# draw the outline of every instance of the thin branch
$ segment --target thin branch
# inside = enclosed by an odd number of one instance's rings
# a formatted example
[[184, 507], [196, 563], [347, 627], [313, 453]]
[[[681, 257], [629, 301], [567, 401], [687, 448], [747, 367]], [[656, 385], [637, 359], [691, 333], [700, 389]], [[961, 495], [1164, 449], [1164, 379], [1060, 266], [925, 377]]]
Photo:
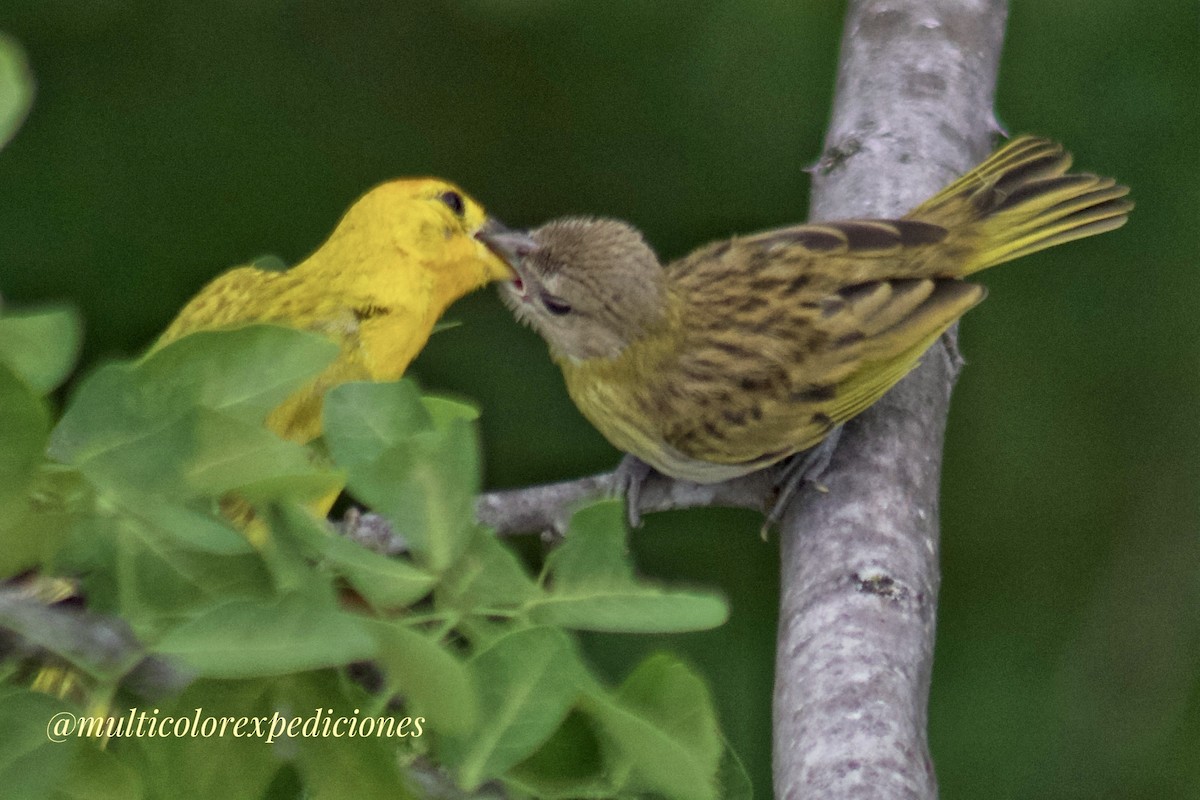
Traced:
[[[575, 480], [483, 494], [477, 500], [477, 517], [480, 522], [493, 528], [501, 535], [534, 531], [546, 531], [562, 534], [573, 509], [585, 503], [611, 494], [614, 474], [610, 472]], [[768, 472], [762, 472], [719, 484], [705, 485], [671, 479], [656, 473], [652, 474], [641, 489], [639, 508], [642, 513], [712, 506], [735, 507], [764, 511], [771, 505], [774, 484]]]
[[156, 698], [179, 692], [193, 677], [176, 663], [160, 657], [148, 655], [127, 624], [119, 618], [63, 605], [46, 605], [16, 586], [2, 586], [0, 590], [0, 651], [22, 658], [44, 660], [48, 656], [59, 658], [92, 674], [119, 676], [125, 687], [146, 698]]
[[[500, 536], [540, 533], [550, 540], [564, 535], [573, 511], [584, 504], [611, 495], [616, 473], [606, 472], [579, 479], [481, 494], [476, 500], [476, 519]], [[639, 508], [643, 513], [713, 506], [745, 508], [765, 513], [773, 504], [775, 485], [771, 471], [763, 471], [719, 484], [705, 485], [672, 479], [657, 473], [651, 475], [641, 489]], [[335, 526], [339, 533], [367, 548], [386, 555], [398, 555], [407, 551], [407, 544], [384, 517], [351, 508]]]
[[[950, 335], [923, 358], [923, 364], [872, 408], [849, 424], [823, 481], [829, 492], [804, 491], [785, 516], [782, 533], [782, 579], [774, 709], [774, 784], [777, 798], [934, 798], [938, 792], [925, 732], [938, 590], [938, 492], [943, 434], [950, 393], [959, 364]], [[823, 155], [814, 176], [813, 218], [898, 217], [986, 155], [995, 124], [991, 108], [1006, 13], [1004, 0], [852, 0], [846, 17], [834, 108]]]

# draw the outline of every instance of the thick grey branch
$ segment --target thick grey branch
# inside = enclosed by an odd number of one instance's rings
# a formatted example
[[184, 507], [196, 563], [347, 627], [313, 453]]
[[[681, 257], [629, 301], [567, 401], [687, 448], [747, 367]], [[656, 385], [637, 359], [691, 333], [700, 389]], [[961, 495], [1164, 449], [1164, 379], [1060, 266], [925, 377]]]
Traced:
[[[938, 586], [938, 489], [945, 418], [958, 361], [941, 342], [924, 357], [923, 364], [873, 407], [849, 424], [824, 480], [829, 492], [804, 491], [785, 515], [782, 533], [782, 585], [774, 708], [774, 788], [778, 798], [934, 798], [938, 791], [927, 744], [926, 722]], [[823, 155], [815, 171], [812, 207], [814, 219], [900, 216], [985, 155], [996, 126], [991, 111], [1006, 12], [1004, 0], [853, 0], [847, 12], [834, 108]]]
[[[960, 364], [951, 334], [928, 351], [921, 366], [869, 410], [849, 423], [823, 482], [829, 492], [803, 491], [791, 505], [782, 523], [782, 586], [774, 708], [775, 793], [778, 798], [935, 798], [938, 790], [927, 743], [926, 725], [938, 586], [938, 491], [944, 427], [951, 389]], [[991, 112], [1006, 13], [1004, 0], [852, 0], [847, 15], [834, 109], [822, 158], [814, 173], [812, 218], [898, 217], [983, 158], [998, 127]], [[562, 530], [573, 506], [611, 491], [611, 473], [574, 481], [483, 495], [476, 506], [479, 519], [502, 533]], [[656, 476], [642, 491], [642, 512], [718, 504], [762, 509], [771, 506], [772, 476], [760, 473], [727, 484], [699, 486]]]

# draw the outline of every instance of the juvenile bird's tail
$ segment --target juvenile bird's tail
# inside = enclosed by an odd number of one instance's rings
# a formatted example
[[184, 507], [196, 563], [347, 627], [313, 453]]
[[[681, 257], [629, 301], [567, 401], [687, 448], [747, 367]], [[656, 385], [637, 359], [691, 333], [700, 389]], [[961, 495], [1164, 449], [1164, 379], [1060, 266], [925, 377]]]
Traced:
[[1058, 143], [1024, 135], [1011, 141], [989, 158], [908, 214], [906, 218], [940, 225], [949, 231], [945, 245], [962, 253], [954, 276], [966, 275], [1062, 243], [1112, 230], [1124, 224], [1134, 203], [1124, 198], [1129, 190], [1112, 179], [1084, 173], [1068, 174], [1072, 158]]

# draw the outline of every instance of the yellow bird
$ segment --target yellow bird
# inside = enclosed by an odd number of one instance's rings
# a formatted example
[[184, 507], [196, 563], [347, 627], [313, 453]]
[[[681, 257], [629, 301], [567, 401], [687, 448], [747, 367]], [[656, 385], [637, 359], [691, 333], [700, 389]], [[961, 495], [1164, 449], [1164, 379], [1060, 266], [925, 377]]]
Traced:
[[480, 238], [485, 235], [515, 235], [486, 214], [480, 205], [453, 185], [437, 179], [396, 179], [371, 189], [350, 207], [326, 242], [304, 261], [281, 273], [248, 266], [235, 268], [217, 277], [188, 302], [154, 345], [154, 350], [191, 332], [256, 323], [276, 323], [326, 334], [342, 346], [339, 355], [327, 369], [270, 413], [266, 425], [283, 438], [303, 443], [319, 436], [324, 392], [341, 383], [360, 380], [387, 381], [398, 379], [427, 341], [439, 317], [452, 302], [491, 281], [512, 279], [511, 268]]
[[[452, 302], [489, 282], [513, 278], [510, 267], [481, 239], [486, 234], [522, 238], [485, 214], [482, 207], [452, 184], [436, 179], [398, 179], [374, 187], [352, 205], [325, 243], [304, 261], [285, 271], [269, 271], [250, 266], [237, 267], [217, 277], [187, 303], [153, 346], [151, 352], [189, 333], [256, 323], [275, 323], [323, 333], [340, 344], [340, 353], [329, 367], [270, 413], [266, 425], [282, 437], [303, 444], [319, 436], [324, 393], [340, 383], [359, 380], [388, 381], [398, 379], [429, 338], [437, 320]], [[37, 673], [31, 688], [53, 695], [87, 694], [80, 675], [66, 666], [46, 666]], [[257, 545], [266, 540], [267, 530], [247, 503], [235, 496], [221, 501], [222, 512]], [[75, 595], [74, 583], [65, 579], [42, 578], [28, 590], [49, 603]], [[324, 517], [339, 492], [334, 492], [311, 503], [312, 511]]]
[[711, 484], [745, 474], [806, 451], [794, 474], [814, 480], [827, 462], [841, 425], [867, 408], [915, 366], [926, 349], [965, 312], [983, 299], [986, 289], [961, 278], [1041, 249], [1121, 227], [1131, 207], [1126, 188], [1107, 178], [1068, 172], [1072, 159], [1059, 145], [1044, 139], [1020, 137], [899, 220], [846, 220], [794, 226], [710, 244], [664, 267], [637, 229], [621, 221], [584, 218], [553, 220], [531, 233], [533, 242], [496, 235], [491, 242], [511, 260], [519, 279], [502, 287], [506, 302], [547, 341], [574, 403], [614, 446], [630, 454], [620, 475], [629, 496], [631, 518], [636, 519], [636, 491], [649, 466], [669, 476]]

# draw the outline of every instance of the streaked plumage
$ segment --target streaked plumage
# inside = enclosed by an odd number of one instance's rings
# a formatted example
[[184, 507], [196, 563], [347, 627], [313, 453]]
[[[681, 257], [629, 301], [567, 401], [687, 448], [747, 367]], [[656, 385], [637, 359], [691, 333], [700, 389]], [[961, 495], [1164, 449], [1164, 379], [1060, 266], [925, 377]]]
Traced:
[[742, 475], [819, 444], [834, 428], [867, 408], [916, 365], [923, 352], [957, 319], [985, 296], [984, 287], [961, 280], [964, 276], [1044, 248], [1120, 227], [1131, 207], [1126, 188], [1105, 177], [1067, 173], [1071, 160], [1059, 145], [1043, 139], [1020, 137], [900, 220], [856, 220], [794, 226], [707, 245], [664, 268], [636, 230], [621, 221], [576, 218], [553, 221], [530, 233], [536, 245], [510, 253], [519, 281], [502, 286], [506, 302], [546, 339], [581, 412], [615, 445], [668, 475], [705, 483]]

